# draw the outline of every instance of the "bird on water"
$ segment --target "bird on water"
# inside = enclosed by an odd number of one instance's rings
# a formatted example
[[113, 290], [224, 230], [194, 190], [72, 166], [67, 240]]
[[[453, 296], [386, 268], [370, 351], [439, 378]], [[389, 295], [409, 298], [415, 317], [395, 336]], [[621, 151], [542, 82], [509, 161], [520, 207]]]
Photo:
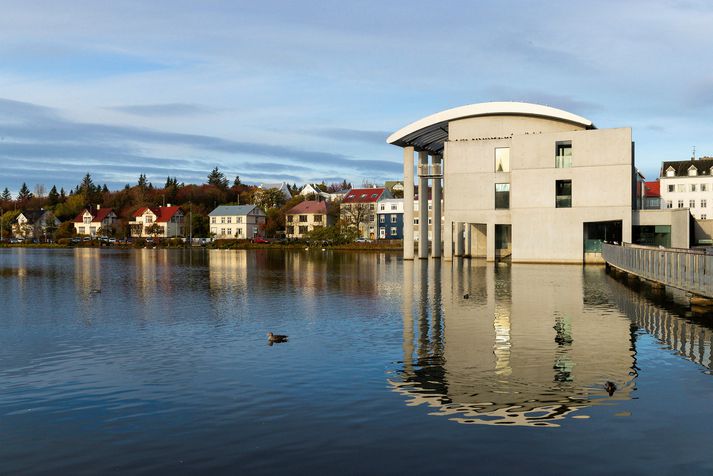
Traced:
[[469, 299], [469, 295], [467, 292], [465, 295], [464, 293], [463, 299]]
[[288, 336], [286, 335], [282, 335], [274, 334], [271, 332], [266, 333], [268, 337], [268, 341], [270, 345], [274, 343], [283, 343], [288, 341]]
[[604, 388], [611, 397], [614, 393], [617, 389], [617, 388], [616, 384], [610, 381], [607, 381], [604, 386]]

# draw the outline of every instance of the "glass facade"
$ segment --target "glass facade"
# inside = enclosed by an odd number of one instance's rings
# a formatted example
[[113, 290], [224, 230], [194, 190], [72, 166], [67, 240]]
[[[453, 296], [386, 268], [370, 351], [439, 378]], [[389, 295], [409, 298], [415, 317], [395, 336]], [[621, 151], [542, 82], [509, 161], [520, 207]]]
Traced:
[[555, 168], [567, 168], [572, 167], [572, 146], [571, 141], [562, 141], [556, 143], [556, 147]]
[[509, 209], [509, 201], [510, 183], [499, 183], [495, 185], [495, 209]]

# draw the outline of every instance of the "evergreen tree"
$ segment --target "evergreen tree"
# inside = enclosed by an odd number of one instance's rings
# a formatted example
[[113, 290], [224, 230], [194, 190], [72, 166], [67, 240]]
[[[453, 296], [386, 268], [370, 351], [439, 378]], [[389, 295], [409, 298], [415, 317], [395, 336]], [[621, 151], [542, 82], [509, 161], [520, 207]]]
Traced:
[[0, 197], [1, 200], [6, 201], [10, 201], [12, 200], [12, 196], [8, 188], [6, 187], [2, 193], [2, 194]]
[[24, 181], [18, 195], [18, 201], [24, 202], [32, 198], [33, 198], [33, 194], [30, 191], [25, 182], [24, 184]]
[[106, 184], [104, 184], [102, 189], [102, 193], [109, 193], [109, 190]]
[[60, 202], [62, 202], [66, 201], [66, 194], [64, 189], [63, 186], [60, 190], [59, 199]]
[[78, 191], [82, 193], [89, 198], [90, 194], [91, 196], [95, 190], [95, 186], [93, 182], [89, 173], [87, 173], [79, 186]]
[[213, 185], [219, 188], [224, 189], [228, 187], [228, 180], [223, 173], [219, 171], [218, 167], [215, 167], [208, 176], [208, 184]]
[[57, 191], [56, 186], [53, 185], [48, 195], [49, 205], [50, 205], [52, 206], [58, 204], [60, 199], [60, 195]]
[[144, 189], [148, 187], [148, 182], [145, 174], [140, 174], [137, 185], [142, 189]]
[[236, 176], [234, 181], [233, 183], [233, 187], [238, 187], [242, 185], [241, 181], [239, 176]]

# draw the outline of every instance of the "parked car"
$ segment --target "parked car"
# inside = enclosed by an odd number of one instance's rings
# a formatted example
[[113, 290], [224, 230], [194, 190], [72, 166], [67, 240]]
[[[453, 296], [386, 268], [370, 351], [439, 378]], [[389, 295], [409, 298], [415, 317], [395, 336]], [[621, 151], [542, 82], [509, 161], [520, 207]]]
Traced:
[[259, 243], [266, 244], [270, 242], [266, 239], [262, 237], [256, 236], [251, 240], [253, 244], [254, 243]]
[[361, 237], [360, 237], [355, 240], [355, 243], [373, 243], [373, 240], [367, 238]]

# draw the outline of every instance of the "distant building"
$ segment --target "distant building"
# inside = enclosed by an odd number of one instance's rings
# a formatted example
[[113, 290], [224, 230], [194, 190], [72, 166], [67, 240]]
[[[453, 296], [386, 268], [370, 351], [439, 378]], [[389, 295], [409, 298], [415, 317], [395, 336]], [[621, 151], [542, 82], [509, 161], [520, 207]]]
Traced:
[[713, 218], [713, 157], [704, 157], [697, 160], [673, 161], [663, 162], [659, 179], [660, 185], [661, 208], [667, 209], [688, 208], [695, 219], [706, 220], [710, 214]]
[[105, 236], [110, 235], [109, 231], [114, 229], [116, 225], [118, 217], [113, 208], [102, 208], [99, 204], [95, 209], [86, 209], [77, 215], [74, 220], [74, 227], [77, 235], [95, 236], [99, 233]]
[[299, 239], [304, 237], [308, 233], [319, 227], [330, 226], [334, 224], [334, 217], [328, 214], [326, 203], [323, 201], [303, 201], [286, 212], [286, 238]]
[[657, 179], [656, 181], [646, 181], [644, 184], [644, 198], [643, 209], [661, 209], [660, 183]]
[[395, 197], [401, 198], [403, 197], [404, 187], [402, 179], [401, 181], [386, 181], [384, 185], [387, 190]]
[[266, 215], [264, 211], [255, 205], [239, 205], [235, 206], [225, 205], [221, 205], [209, 213], [210, 225], [210, 231], [213, 236], [219, 239], [251, 239], [262, 234], [262, 229], [266, 220]]
[[357, 228], [360, 236], [366, 238], [373, 239], [377, 239], [378, 227], [376, 210], [376, 204], [380, 201], [385, 199], [392, 198], [390, 193], [383, 187], [352, 189], [344, 198], [340, 206], [340, 218], [344, 221], [352, 226]]
[[156, 237], [167, 238], [185, 236], [185, 215], [182, 209], [178, 206], [172, 206], [170, 205], [163, 207], [142, 207], [133, 214], [134, 220], [129, 222], [132, 237]]
[[16, 217], [12, 227], [12, 231], [15, 238], [22, 239], [37, 239], [45, 237], [49, 233], [57, 229], [60, 224], [60, 222], [51, 211], [42, 209], [38, 210], [24, 210]]
[[262, 183], [258, 185], [258, 188], [265, 190], [269, 190], [274, 189], [279, 190], [284, 196], [285, 200], [288, 200], [292, 198], [292, 195], [288, 186], [286, 182], [281, 182], [279, 183]]
[[403, 199], [384, 199], [378, 203], [377, 215], [378, 221], [379, 239], [403, 239]]

